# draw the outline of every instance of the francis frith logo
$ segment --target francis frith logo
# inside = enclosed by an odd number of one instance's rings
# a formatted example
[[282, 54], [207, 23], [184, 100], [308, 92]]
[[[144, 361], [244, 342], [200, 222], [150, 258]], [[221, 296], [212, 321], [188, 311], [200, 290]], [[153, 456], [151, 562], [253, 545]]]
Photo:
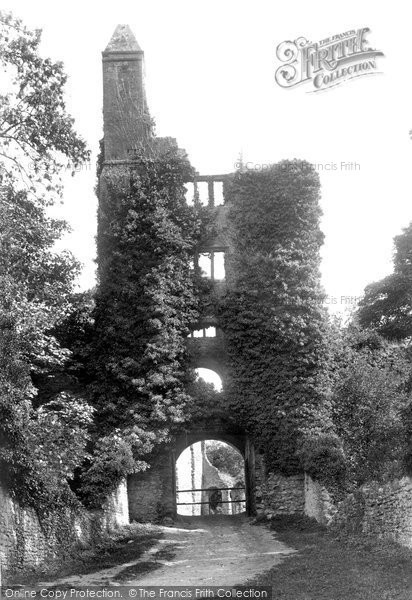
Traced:
[[281, 87], [290, 88], [306, 83], [312, 83], [313, 89], [307, 91], [316, 92], [332, 88], [354, 78], [378, 73], [376, 59], [385, 55], [381, 52], [370, 47], [366, 37], [370, 31], [368, 27], [341, 33], [314, 43], [309, 41], [304, 37], [300, 37], [293, 41], [285, 41], [279, 44], [276, 49], [276, 56], [281, 63], [276, 70], [275, 77], [276, 81]]

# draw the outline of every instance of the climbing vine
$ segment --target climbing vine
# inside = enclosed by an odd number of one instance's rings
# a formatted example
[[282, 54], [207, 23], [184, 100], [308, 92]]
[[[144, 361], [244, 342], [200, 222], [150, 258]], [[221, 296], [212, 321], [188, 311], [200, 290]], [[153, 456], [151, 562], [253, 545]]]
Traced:
[[200, 220], [196, 208], [186, 205], [184, 183], [193, 176], [189, 162], [173, 142], [157, 144], [155, 139], [150, 152], [136, 153], [132, 166], [106, 169], [101, 175], [98, 247], [99, 263], [99, 283], [96, 295], [95, 332], [91, 365], [94, 381], [90, 388], [96, 412], [95, 452], [89, 467], [83, 476], [83, 490], [95, 500], [115, 486], [120, 477], [147, 468], [147, 457], [157, 445], [168, 439], [170, 428], [184, 420], [186, 407], [190, 399], [185, 387], [188, 380], [186, 340], [190, 324], [197, 320], [198, 306], [190, 261], [200, 234]]
[[231, 284], [221, 307], [220, 319], [225, 335], [232, 376], [228, 386], [228, 400], [230, 408], [253, 437], [258, 447], [264, 451], [269, 469], [291, 474], [301, 469], [309, 439], [320, 445], [333, 433], [328, 411], [327, 388], [322, 366], [326, 356], [325, 339], [325, 317], [322, 307], [322, 292], [319, 281], [319, 251], [323, 238], [319, 225], [319, 178], [310, 164], [299, 161], [283, 161], [267, 172], [238, 172], [227, 185], [225, 196], [229, 206], [229, 221], [231, 225], [232, 251], [227, 259], [231, 275]]

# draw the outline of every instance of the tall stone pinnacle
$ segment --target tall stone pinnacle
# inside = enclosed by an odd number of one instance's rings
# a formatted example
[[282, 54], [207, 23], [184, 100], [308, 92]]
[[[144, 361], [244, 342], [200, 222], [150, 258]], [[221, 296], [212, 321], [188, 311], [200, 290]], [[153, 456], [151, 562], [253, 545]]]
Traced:
[[128, 160], [133, 154], [134, 150], [140, 147], [143, 140], [147, 137], [150, 126], [144, 87], [143, 66], [143, 53], [129, 25], [118, 25], [115, 30], [109, 43], [103, 53], [103, 106], [104, 128], [104, 151], [105, 161], [114, 160]]
[[125, 24], [119, 24], [116, 28], [104, 52], [104, 53], [125, 52], [143, 52], [138, 43], [129, 25]]

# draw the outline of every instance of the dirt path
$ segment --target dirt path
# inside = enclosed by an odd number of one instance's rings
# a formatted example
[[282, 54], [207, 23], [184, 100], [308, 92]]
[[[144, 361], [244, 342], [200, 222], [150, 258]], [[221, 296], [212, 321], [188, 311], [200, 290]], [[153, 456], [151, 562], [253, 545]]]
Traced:
[[153, 547], [137, 560], [85, 575], [77, 575], [50, 582], [41, 582], [45, 585], [81, 586], [92, 585], [130, 585], [155, 586], [160, 585], [171, 586], [228, 585], [239, 584], [259, 574], [280, 563], [285, 555], [295, 551], [276, 539], [274, 534], [265, 527], [252, 526], [246, 517], [241, 516], [233, 517], [215, 516], [211, 517], [185, 518], [178, 527], [164, 527], [164, 537]]

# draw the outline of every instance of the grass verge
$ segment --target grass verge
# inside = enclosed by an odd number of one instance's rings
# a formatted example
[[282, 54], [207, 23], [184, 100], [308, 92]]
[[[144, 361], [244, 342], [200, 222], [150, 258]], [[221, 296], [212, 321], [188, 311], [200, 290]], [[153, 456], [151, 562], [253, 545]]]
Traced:
[[394, 543], [373, 538], [331, 533], [306, 518], [292, 519], [276, 519], [270, 526], [276, 533], [276, 537], [299, 552], [286, 556], [280, 564], [248, 583], [255, 585], [267, 585], [273, 587], [273, 600], [412, 600], [412, 550], [400, 546]]

